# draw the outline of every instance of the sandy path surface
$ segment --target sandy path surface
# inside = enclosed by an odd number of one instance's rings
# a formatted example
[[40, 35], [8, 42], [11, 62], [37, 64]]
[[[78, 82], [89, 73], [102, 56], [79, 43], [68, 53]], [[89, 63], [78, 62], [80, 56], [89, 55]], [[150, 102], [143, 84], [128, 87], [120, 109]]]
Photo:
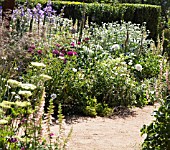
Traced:
[[71, 139], [69, 143], [69, 150], [140, 150], [140, 145], [144, 139], [145, 138], [140, 136], [140, 130], [144, 124], [148, 125], [154, 118], [155, 117], [151, 116], [152, 112], [158, 108], [157, 104], [156, 106], [147, 106], [141, 109], [139, 108], [132, 109], [132, 114], [122, 118], [122, 117], [115, 116], [117, 117], [111, 119], [107, 118], [98, 117], [94, 118], [79, 118], [74, 121], [70, 124], [67, 124], [67, 129], [70, 129], [71, 126], [73, 126], [73, 131]]

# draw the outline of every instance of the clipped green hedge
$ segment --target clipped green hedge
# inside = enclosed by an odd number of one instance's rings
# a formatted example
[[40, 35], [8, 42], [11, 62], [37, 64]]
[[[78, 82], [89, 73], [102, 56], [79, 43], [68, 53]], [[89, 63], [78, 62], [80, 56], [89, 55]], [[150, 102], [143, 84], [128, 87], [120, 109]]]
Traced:
[[161, 8], [160, 6], [151, 5], [143, 4], [126, 4], [110, 5], [108, 4], [90, 3], [72, 2], [60, 1], [54, 1], [53, 4], [54, 8], [58, 10], [58, 14], [60, 11], [64, 6], [64, 17], [71, 18], [74, 20], [78, 19], [78, 20], [82, 19], [84, 12], [86, 17], [88, 16], [89, 22], [96, 22], [94, 23], [100, 24], [103, 22], [114, 22], [116, 21], [121, 22], [121, 20], [127, 21], [131, 21], [138, 24], [143, 24], [143, 22], [146, 22], [147, 29], [151, 32], [150, 34], [150, 38], [152, 38], [155, 40], [157, 39], [158, 31], [158, 27], [160, 22]]

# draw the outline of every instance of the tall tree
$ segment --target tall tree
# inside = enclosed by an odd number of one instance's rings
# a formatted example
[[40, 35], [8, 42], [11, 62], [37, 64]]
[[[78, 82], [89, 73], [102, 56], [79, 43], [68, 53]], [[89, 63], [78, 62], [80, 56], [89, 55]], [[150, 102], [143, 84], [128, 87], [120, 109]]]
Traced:
[[12, 12], [14, 8], [15, 4], [15, 0], [4, 0], [3, 4], [2, 7], [3, 5], [2, 10], [3, 8], [2, 12], [2, 16], [4, 23], [5, 21], [5, 25], [8, 29], [10, 26], [10, 24]]

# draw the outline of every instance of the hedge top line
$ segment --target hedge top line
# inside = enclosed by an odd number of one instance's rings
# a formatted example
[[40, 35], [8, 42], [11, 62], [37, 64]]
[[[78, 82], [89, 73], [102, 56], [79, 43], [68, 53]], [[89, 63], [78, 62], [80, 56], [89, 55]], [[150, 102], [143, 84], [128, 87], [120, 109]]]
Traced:
[[[148, 7], [161, 8], [161, 6], [157, 5], [145, 4], [141, 4], [125, 3], [119, 3], [115, 4], [109, 3], [111, 4], [105, 3], [99, 3], [95, 2], [91, 3], [80, 2], [74, 1], [65, 1], [55, 0], [50, 1], [53, 3], [51, 4], [57, 4], [57, 3], [61, 4], [72, 5], [94, 5], [98, 6], [96, 5], [100, 6], [98, 5], [111, 6], [127, 6], [131, 7], [129, 6], [144, 7]], [[27, 1], [33, 3], [37, 4], [38, 3], [45, 4], [49, 1], [47, 0], [29, 0]], [[25, 2], [25, 0], [15, 0], [18, 2]], [[0, 4], [1, 5], [3, 1], [1, 1]]]
[[144, 7], [148, 7], [157, 8], [161, 8], [161, 6], [148, 4], [139, 4], [125, 3], [112, 4], [100, 3], [95, 2], [93, 3], [78, 2], [70, 1], [52, 1], [53, 4], [57, 4], [57, 3], [61, 4], [72, 5], [96, 5], [100, 6], [98, 5], [110, 6], [108, 7], [113, 6], [129, 6]]

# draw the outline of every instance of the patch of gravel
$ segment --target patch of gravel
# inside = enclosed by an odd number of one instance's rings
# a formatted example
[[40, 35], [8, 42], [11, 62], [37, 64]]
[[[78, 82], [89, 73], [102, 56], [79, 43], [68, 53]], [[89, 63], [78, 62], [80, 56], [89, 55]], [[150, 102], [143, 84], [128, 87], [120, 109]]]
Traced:
[[[143, 108], [136, 108], [132, 109], [128, 115], [118, 115], [110, 118], [98, 117], [94, 118], [84, 117], [76, 117], [69, 119], [69, 123], [66, 124], [66, 132], [68, 132], [71, 127], [73, 127], [73, 131], [72, 136], [69, 143], [69, 150], [140, 150], [141, 144], [144, 139], [145, 138], [140, 136], [140, 130], [145, 123], [147, 125], [151, 123], [154, 118], [152, 115], [153, 111], [158, 108], [158, 103], [157, 105], [151, 106], [147, 106]], [[57, 125], [52, 127], [52, 129], [56, 131]]]

